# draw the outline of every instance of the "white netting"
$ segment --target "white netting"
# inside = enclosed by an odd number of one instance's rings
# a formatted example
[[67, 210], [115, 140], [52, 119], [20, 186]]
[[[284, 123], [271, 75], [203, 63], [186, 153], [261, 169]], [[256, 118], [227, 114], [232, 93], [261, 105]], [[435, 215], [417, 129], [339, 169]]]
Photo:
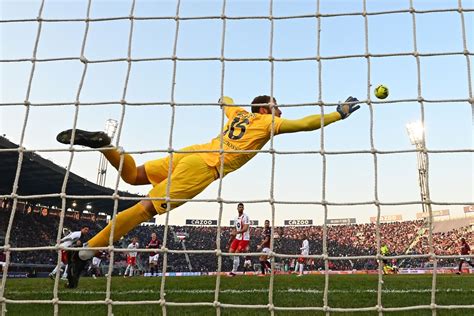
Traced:
[[[440, 305], [436, 303], [436, 261], [442, 258], [459, 258], [460, 256], [437, 256], [433, 250], [431, 205], [471, 205], [474, 201], [434, 201], [430, 199], [428, 184], [427, 200], [423, 201], [384, 202], [379, 199], [378, 186], [378, 156], [414, 152], [418, 150], [380, 150], [375, 147], [374, 136], [374, 104], [389, 103], [418, 102], [421, 110], [421, 120], [425, 121], [425, 103], [469, 103], [474, 108], [470, 57], [474, 54], [468, 51], [465, 17], [465, 13], [474, 11], [463, 7], [463, 2], [459, 0], [457, 7], [443, 9], [417, 10], [411, 0], [406, 9], [375, 12], [367, 12], [365, 0], [361, 1], [362, 10], [358, 12], [324, 14], [320, 12], [320, 0], [315, 2], [314, 14], [283, 16], [273, 16], [273, 1], [269, 0], [269, 13], [264, 16], [226, 16], [227, 1], [223, 0], [221, 15], [186, 17], [180, 16], [181, 0], [176, 2], [176, 14], [172, 16], [135, 16], [135, 0], [131, 1], [129, 15], [104, 18], [90, 18], [92, 0], [88, 1], [86, 17], [81, 19], [42, 18], [45, 0], [42, 0], [36, 19], [1, 19], [0, 25], [28, 23], [38, 23], [32, 58], [4, 59], [0, 63], [32, 62], [25, 101], [1, 103], [0, 106], [25, 106], [25, 112], [18, 149], [2, 149], [0, 152], [18, 151], [19, 157], [15, 180], [12, 186], [12, 193], [0, 197], [13, 199], [13, 205], [5, 237], [5, 244], [1, 248], [7, 254], [0, 291], [0, 300], [2, 304], [2, 316], [6, 313], [6, 304], [54, 304], [54, 314], [58, 315], [58, 306], [66, 304], [103, 304], [108, 306], [108, 314], [112, 315], [114, 306], [152, 304], [161, 305], [163, 314], [167, 314], [167, 306], [215, 306], [217, 315], [221, 314], [221, 308], [237, 308], [269, 310], [273, 316], [275, 311], [320, 311], [327, 312], [376, 311], [380, 313], [387, 311], [431, 310], [434, 315], [438, 309], [474, 309], [474, 305]], [[77, 127], [79, 111], [82, 107], [120, 104], [122, 109], [118, 127], [116, 145], [119, 146], [127, 107], [169, 105], [171, 109], [171, 121], [168, 148], [126, 153], [169, 153], [171, 166], [174, 153], [178, 152], [173, 147], [173, 140], [176, 108], [192, 106], [221, 106], [220, 104], [194, 103], [175, 103], [176, 70], [178, 61], [200, 62], [205, 61], [220, 61], [222, 66], [220, 93], [224, 96], [225, 67], [228, 62], [267, 62], [271, 63], [270, 84], [270, 95], [274, 96], [274, 65], [279, 62], [314, 61], [317, 65], [319, 93], [316, 102], [280, 105], [281, 107], [318, 106], [323, 113], [337, 104], [324, 102], [322, 66], [324, 60], [365, 59], [367, 63], [367, 88], [365, 100], [360, 101], [370, 110], [370, 149], [364, 150], [329, 151], [325, 149], [325, 128], [320, 129], [320, 150], [283, 151], [274, 149], [272, 132], [269, 149], [258, 151], [272, 155], [271, 184], [268, 199], [242, 201], [248, 203], [270, 203], [272, 216], [271, 225], [275, 227], [275, 204], [308, 205], [318, 205], [324, 207], [323, 254], [307, 256], [316, 259], [324, 259], [326, 271], [322, 306], [308, 307], [282, 307], [274, 299], [274, 276], [273, 271], [269, 282], [268, 305], [248, 305], [226, 304], [220, 302], [222, 259], [233, 255], [221, 251], [221, 229], [224, 204], [238, 202], [222, 198], [222, 176], [220, 180], [217, 199], [194, 199], [193, 202], [210, 202], [219, 203], [217, 238], [217, 248], [208, 250], [173, 250], [167, 248], [169, 212], [166, 216], [163, 245], [159, 252], [163, 255], [163, 267], [159, 300], [135, 301], [120, 301], [111, 299], [111, 278], [115, 252], [126, 252], [131, 250], [116, 248], [112, 246], [101, 248], [111, 252], [105, 299], [93, 301], [67, 301], [58, 299], [59, 274], [56, 275], [52, 300], [15, 300], [5, 297], [5, 288], [12, 251], [49, 250], [58, 250], [57, 264], [60, 263], [59, 241], [63, 227], [67, 199], [111, 199], [115, 201], [112, 224], [113, 233], [119, 200], [139, 200], [119, 195], [120, 176], [116, 180], [115, 193], [111, 196], [74, 196], [65, 194], [69, 173], [65, 176], [61, 192], [47, 196], [62, 198], [62, 209], [57, 235], [58, 245], [49, 247], [13, 248], [10, 243], [12, 226], [18, 201], [39, 198], [46, 195], [21, 196], [17, 192], [25, 152], [31, 152], [23, 147], [25, 134], [31, 108], [39, 107], [75, 105], [73, 129]], [[431, 258], [434, 262], [434, 271], [432, 279], [431, 304], [405, 307], [384, 307], [382, 299], [382, 270], [380, 264], [376, 306], [360, 308], [336, 308], [329, 306], [329, 260], [375, 259], [380, 261], [384, 258], [392, 259], [411, 258]], [[363, 256], [329, 257], [328, 252], [327, 229], [328, 207], [333, 206], [353, 206], [372, 205], [377, 208], [377, 256]], [[423, 205], [429, 210], [429, 253], [424, 255], [408, 255], [384, 257], [380, 255], [380, 226], [381, 206]], [[185, 303], [171, 302], [165, 300], [168, 253], [216, 254], [218, 262], [214, 301]], [[327, 200], [326, 158], [330, 155], [346, 155], [350, 154], [372, 154], [375, 173], [373, 181], [374, 193], [373, 200], [361, 202], [340, 202]], [[321, 155], [323, 164], [321, 200], [297, 202], [277, 199], [274, 192], [275, 162], [276, 155], [294, 155], [299, 154]], [[468, 93], [468, 98], [427, 99], [423, 97], [420, 65], [422, 57], [451, 56], [456, 55], [465, 56]], [[387, 58], [397, 56], [413, 56], [417, 61], [417, 97], [402, 99], [372, 100], [371, 62], [375, 58]], [[32, 102], [30, 96], [35, 70], [38, 64], [60, 61], [80, 61], [84, 65], [74, 101], [46, 103]], [[417, 15], [444, 12], [459, 13], [463, 44], [463, 51], [420, 53], [417, 46]], [[127, 102], [127, 92], [131, 70], [134, 64], [146, 61], [173, 61], [170, 102]], [[270, 47], [267, 58], [228, 58], [225, 53], [225, 41], [227, 20], [266, 20], [270, 25]], [[364, 19], [365, 35], [365, 53], [361, 54], [322, 56], [321, 51], [321, 20], [328, 18], [336, 18], [344, 16], [358, 16]], [[376, 54], [369, 51], [369, 36], [370, 16], [407, 14], [412, 16], [413, 50], [405, 52]], [[278, 58], [273, 56], [274, 22], [278, 20], [293, 20], [314, 19], [317, 38], [317, 52], [312, 57]], [[222, 20], [221, 56], [197, 57], [177, 57], [177, 47], [179, 40], [180, 22], [186, 20]], [[89, 26], [94, 23], [121, 20], [130, 20], [127, 57], [108, 59], [89, 59], [85, 55]], [[134, 30], [134, 21], [167, 20], [176, 22], [172, 55], [167, 57], [145, 58], [135, 58], [131, 55]], [[89, 64], [127, 62], [127, 68], [121, 99], [96, 102], [81, 102], [81, 96]], [[80, 55], [41, 59], [36, 57], [43, 24], [57, 22], [84, 22], [85, 26]], [[71, 168], [75, 152], [95, 151], [91, 149], [78, 149], [71, 146], [67, 149], [47, 148], [33, 151], [38, 152], [61, 151], [70, 153], [67, 171]], [[432, 150], [422, 147], [421, 152], [428, 156], [435, 153], [473, 153], [473, 148]], [[295, 255], [273, 253], [274, 241], [272, 233], [271, 244], [272, 256], [280, 258], [294, 258]], [[223, 110], [221, 116], [221, 130], [226, 120]], [[223, 155], [221, 155], [221, 172], [223, 169]], [[164, 202], [176, 201], [165, 197]], [[153, 250], [139, 249], [141, 253]], [[111, 233], [110, 244], [114, 238]], [[344, 53], [343, 44], [340, 51]], [[261, 253], [250, 253], [255, 256]], [[123, 163], [122, 158], [119, 174]]]

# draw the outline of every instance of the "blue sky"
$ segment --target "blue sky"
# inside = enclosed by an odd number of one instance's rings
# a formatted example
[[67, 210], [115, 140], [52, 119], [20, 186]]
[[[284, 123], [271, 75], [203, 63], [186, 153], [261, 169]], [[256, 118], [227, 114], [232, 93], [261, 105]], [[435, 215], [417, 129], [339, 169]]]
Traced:
[[[382, 151], [412, 150], [405, 128], [406, 123], [422, 118], [419, 102], [389, 102], [394, 100], [415, 99], [418, 95], [417, 59], [411, 55], [380, 58], [370, 58], [370, 86], [368, 90], [368, 63], [365, 57], [322, 60], [321, 88], [319, 92], [318, 64], [315, 60], [275, 62], [273, 81], [270, 61], [225, 61], [224, 92], [240, 104], [247, 104], [257, 95], [270, 93], [272, 87], [279, 104], [316, 103], [320, 94], [325, 103], [336, 103], [351, 95], [362, 99], [373, 98], [373, 87], [382, 82], [391, 89], [386, 103], [372, 105], [372, 113], [366, 104], [350, 118], [324, 129], [324, 149], [328, 151], [371, 150], [371, 128], [375, 148]], [[371, 201], [375, 198], [374, 156], [370, 154], [327, 155], [325, 194], [328, 201], [343, 203]], [[427, 147], [432, 150], [472, 149], [472, 110], [469, 102], [424, 103]], [[289, 201], [322, 201], [322, 155], [277, 155], [274, 189], [275, 199]], [[169, 105], [126, 106], [119, 146], [129, 151], [167, 149], [169, 140], [172, 112]], [[433, 153], [429, 155], [430, 167], [429, 174], [431, 199], [438, 202], [473, 202], [472, 153]], [[420, 57], [421, 95], [428, 100], [469, 99], [467, 60], [464, 55]], [[37, 62], [28, 101], [43, 104], [75, 101], [85, 64], [76, 60]], [[377, 190], [380, 201], [397, 203], [420, 200], [415, 152], [377, 155]], [[221, 94], [222, 62], [214, 61], [177, 61], [174, 100], [179, 103], [215, 103]], [[419, 53], [463, 52], [463, 43], [460, 13], [456, 12], [416, 13], [417, 46]], [[173, 65], [171, 60], [132, 62], [125, 100], [132, 103], [167, 102], [171, 100]], [[414, 51], [412, 15], [408, 12], [368, 16], [368, 47], [371, 54], [405, 53]], [[271, 22], [267, 19], [226, 20], [224, 54], [226, 58], [269, 58]], [[321, 18], [321, 57], [365, 54], [365, 19], [360, 15]], [[317, 56], [317, 18], [274, 19], [273, 54], [274, 58], [306, 58]], [[73, 125], [75, 107], [71, 105], [31, 107], [25, 132], [24, 146], [30, 149], [65, 149], [54, 140], [56, 133]], [[183, 58], [221, 57], [223, 23], [221, 19], [180, 20], [176, 56]], [[195, 143], [205, 143], [217, 135], [220, 129], [221, 109], [209, 106], [187, 106], [176, 108], [172, 146], [176, 149]], [[224, 179], [222, 197], [229, 200], [253, 200], [270, 198], [271, 155], [259, 154], [243, 168]], [[129, 41], [130, 19], [90, 22], [84, 54], [90, 62], [126, 57]], [[131, 56], [138, 59], [171, 57], [173, 50], [177, 22], [171, 19], [134, 20]], [[80, 102], [120, 101], [124, 91], [127, 62], [89, 63], [79, 98]], [[85, 22], [43, 22], [36, 59], [79, 57], [84, 36]], [[1, 23], [1, 60], [30, 59], [33, 54], [38, 21]], [[23, 102], [26, 97], [32, 62], [1, 62], [1, 104]], [[117, 103], [109, 105], [80, 106], [77, 127], [92, 130], [102, 130], [108, 118], [120, 120], [123, 108]], [[273, 147], [281, 151], [321, 150], [321, 132], [315, 132], [276, 136]], [[86, 17], [87, 1], [46, 1], [41, 16], [46, 19], [82, 19]], [[24, 105], [0, 106], [0, 132], [14, 142], [19, 142], [25, 115]], [[1, 20], [33, 19], [38, 16], [40, 1], [1, 0]], [[284, 219], [311, 219], [320, 224], [325, 216], [322, 206], [276, 205], [276, 224], [282, 224]], [[170, 214], [171, 223], [182, 224], [186, 218], [217, 218], [219, 207], [217, 203], [189, 203]], [[179, 17], [218, 16], [222, 13], [222, 1], [181, 0]], [[176, 15], [176, 1], [150, 1], [136, 0], [134, 17], [169, 17]], [[102, 1], [91, 1], [90, 18], [124, 17], [130, 15], [131, 1]], [[226, 16], [269, 16], [269, 1], [234, 1], [226, 1]], [[311, 15], [316, 13], [316, 1], [273, 1], [273, 16]], [[378, 212], [374, 205], [329, 207], [328, 218], [356, 217], [359, 222], [366, 222]], [[93, 152], [81, 152], [74, 155], [72, 171], [95, 182], [99, 156]], [[321, 1], [320, 12], [326, 14], [362, 12], [363, 1]], [[368, 1], [367, 12], [409, 9], [410, 1]], [[459, 1], [413, 0], [416, 10], [456, 9]], [[382, 215], [402, 214], [405, 219], [414, 219], [420, 205], [382, 206]], [[249, 217], [262, 221], [272, 215], [269, 203], [247, 204]], [[296, 118], [320, 112], [320, 108], [313, 106], [283, 107], [283, 117]], [[474, 12], [464, 12], [468, 51], [474, 51]], [[63, 166], [68, 164], [70, 153], [44, 151], [41, 155]], [[209, 199], [217, 197], [218, 181], [197, 197]], [[462, 206], [434, 205], [433, 210], [449, 208], [454, 216], [462, 216]], [[235, 216], [235, 205], [224, 205], [223, 223]], [[146, 194], [151, 187], [133, 187], [120, 183], [120, 189]], [[157, 157], [156, 153], [134, 155], [138, 164]], [[109, 170], [107, 186], [115, 187], [117, 173]], [[473, 10], [474, 1], [463, 0], [463, 8]], [[327, 106], [324, 112], [331, 112], [335, 108]]]

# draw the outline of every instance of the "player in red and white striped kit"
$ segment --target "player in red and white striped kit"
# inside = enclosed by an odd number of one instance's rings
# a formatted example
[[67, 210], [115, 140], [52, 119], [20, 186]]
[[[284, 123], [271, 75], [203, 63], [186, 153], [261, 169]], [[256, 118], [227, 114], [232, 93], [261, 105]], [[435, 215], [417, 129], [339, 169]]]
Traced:
[[[235, 228], [232, 233], [232, 240], [229, 251], [231, 253], [240, 253], [248, 251], [250, 239], [250, 234], [249, 230], [250, 220], [247, 214], [244, 213], [244, 203], [239, 203], [237, 207], [238, 215], [234, 221]], [[240, 257], [237, 255], [233, 257], [233, 268], [229, 275], [230, 276], [234, 276], [238, 269], [240, 262]]]
[[[310, 246], [309, 248], [309, 243], [307, 235], [303, 233], [302, 237], [303, 241], [302, 243], [302, 247], [300, 247], [301, 255], [304, 256], [308, 256], [309, 254]], [[307, 261], [308, 260], [304, 257], [299, 257], [298, 260], [297, 266], [299, 269], [299, 274], [298, 272], [297, 276], [303, 276], [303, 274], [304, 266]]]
[[[125, 277], [129, 276], [132, 277], [134, 272], [134, 269], [136, 266], [137, 251], [132, 251], [127, 253], [127, 267], [125, 271], [124, 276]], [[127, 249], [138, 249], [139, 247], [138, 238], [133, 236], [132, 241], [128, 246]]]

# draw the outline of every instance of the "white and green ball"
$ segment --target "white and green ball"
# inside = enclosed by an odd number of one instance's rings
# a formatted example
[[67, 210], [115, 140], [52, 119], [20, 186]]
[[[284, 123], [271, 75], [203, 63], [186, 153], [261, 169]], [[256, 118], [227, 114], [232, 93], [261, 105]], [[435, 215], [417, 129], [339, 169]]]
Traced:
[[383, 99], [387, 98], [389, 94], [389, 88], [383, 85], [379, 85], [375, 88], [374, 92], [375, 96], [379, 99]]

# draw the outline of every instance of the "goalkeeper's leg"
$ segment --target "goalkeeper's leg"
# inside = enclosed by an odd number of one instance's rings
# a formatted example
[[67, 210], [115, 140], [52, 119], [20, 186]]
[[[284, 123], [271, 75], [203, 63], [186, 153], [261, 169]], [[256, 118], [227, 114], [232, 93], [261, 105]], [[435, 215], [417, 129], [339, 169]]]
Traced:
[[[104, 132], [100, 131], [96, 132], [91, 132], [79, 129], [75, 129], [73, 143], [75, 144], [93, 148], [101, 148], [102, 152], [109, 162], [118, 170], [120, 166], [121, 156], [120, 152], [115, 148], [110, 146], [111, 140], [109, 136]], [[123, 154], [123, 165], [121, 174], [121, 178], [127, 183], [134, 185], [143, 184], [150, 184], [150, 182], [146, 176], [144, 165], [137, 168], [134, 160], [130, 154]], [[66, 130], [59, 133], [56, 138], [58, 142], [65, 144], [70, 144], [73, 135], [73, 130]]]
[[[108, 147], [101, 149], [101, 151], [107, 159], [114, 167], [115, 169], [119, 170], [121, 158], [123, 155], [123, 163], [121, 177], [127, 183], [134, 185], [152, 184], [155, 186], [168, 179], [170, 159], [169, 156], [167, 157], [149, 161], [142, 165], [137, 167], [132, 156], [128, 154], [121, 153], [116, 149], [112, 147]], [[172, 168], [175, 169], [179, 164], [182, 159], [192, 155], [189, 153], [174, 153], [172, 161]], [[181, 151], [188, 151], [199, 150], [199, 145], [193, 145], [181, 149]]]
[[[171, 183], [169, 194], [169, 199], [191, 199], [202, 191], [217, 178], [217, 171], [213, 168], [209, 167], [198, 154], [184, 156], [173, 171], [170, 179]], [[162, 200], [167, 196], [168, 178], [157, 185], [150, 191], [149, 196], [153, 198], [159, 198], [159, 200], [144, 200], [118, 214], [115, 219], [115, 225], [113, 237], [113, 243], [119, 239], [141, 223], [149, 220], [158, 213], [161, 214], [166, 213], [168, 204]], [[77, 287], [77, 282], [81, 272], [85, 265], [84, 261], [92, 258], [95, 252], [94, 250], [81, 250], [72, 261], [74, 264], [74, 276], [71, 276], [70, 287]], [[84, 245], [92, 248], [108, 246], [113, 220], [108, 225]], [[171, 210], [183, 204], [184, 200], [179, 202], [169, 202]]]
[[[142, 165], [137, 168], [134, 160], [132, 156], [128, 154], [123, 154], [123, 164], [121, 172], [121, 178], [128, 184], [136, 185], [151, 184], [146, 175], [145, 167]], [[121, 158], [121, 154], [117, 149], [113, 148], [103, 149], [102, 152], [107, 159], [112, 165], [115, 169], [119, 170]]]
[[[217, 176], [217, 172], [212, 168], [206, 165], [199, 155], [198, 154], [185, 156], [176, 167], [171, 176], [171, 184], [169, 194], [169, 199], [190, 199], [204, 190]], [[159, 198], [162, 200], [144, 200], [128, 209], [117, 214], [115, 222], [115, 229], [113, 239], [114, 243], [127, 233], [141, 223], [149, 220], [158, 213], [163, 215], [167, 210], [167, 204], [163, 200], [167, 195], [168, 179], [165, 179], [150, 191], [149, 196], [153, 198]], [[109, 238], [112, 224], [112, 220], [104, 229], [87, 242], [87, 247], [103, 247], [109, 245]], [[94, 250], [82, 250], [79, 255], [82, 260], [90, 259], [94, 254]], [[185, 202], [170, 202], [170, 209], [174, 209]]]
[[[149, 220], [157, 214], [150, 200], [145, 200], [117, 214], [115, 222], [115, 227], [113, 239], [114, 242], [118, 240], [127, 233], [141, 223]], [[112, 223], [112, 220], [106, 227], [87, 242], [85, 246], [94, 248], [97, 247], [103, 247], [108, 246]], [[79, 255], [80, 259], [85, 260], [91, 259], [96, 252], [93, 250], [80, 250]]]

